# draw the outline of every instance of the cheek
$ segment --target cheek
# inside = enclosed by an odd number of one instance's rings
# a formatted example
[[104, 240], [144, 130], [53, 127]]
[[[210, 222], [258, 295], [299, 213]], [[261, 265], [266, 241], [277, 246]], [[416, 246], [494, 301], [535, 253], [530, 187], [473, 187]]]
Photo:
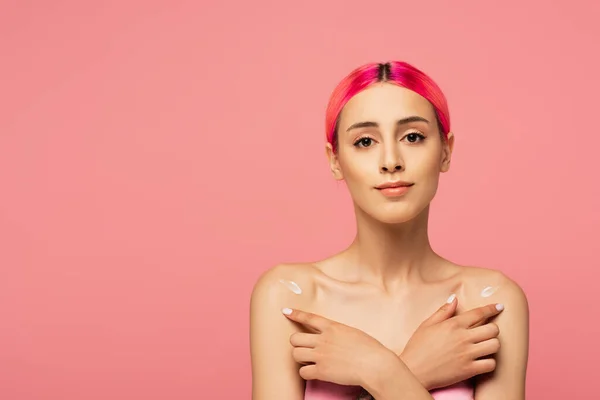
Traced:
[[439, 182], [440, 172], [440, 159], [434, 155], [429, 155], [414, 159], [412, 163], [407, 163], [407, 176], [418, 184], [420, 188], [419, 192], [423, 201], [431, 201], [437, 190]]
[[340, 160], [340, 166], [346, 182], [348, 186], [364, 185], [365, 184], [373, 185], [377, 183], [372, 182], [375, 178], [374, 177], [377, 173], [377, 159], [373, 160], [373, 156], [365, 154], [342, 158]]
[[436, 181], [440, 173], [440, 158], [434, 153], [432, 154], [421, 154], [406, 160], [407, 172], [411, 179], [420, 180], [429, 180], [434, 177]]

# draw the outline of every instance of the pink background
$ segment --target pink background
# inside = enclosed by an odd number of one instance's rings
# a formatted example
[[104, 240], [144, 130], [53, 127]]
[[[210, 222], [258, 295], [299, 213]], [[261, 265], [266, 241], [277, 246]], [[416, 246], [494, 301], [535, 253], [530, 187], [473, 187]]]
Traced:
[[531, 399], [591, 398], [597, 379], [598, 345], [598, 229], [600, 225], [598, 75], [599, 2], [506, 1], [492, 5], [483, 1], [272, 2], [147, 2], [3, 1], [0, 13], [0, 392], [1, 400], [60, 399], [249, 399], [248, 302], [253, 283], [261, 272], [279, 262], [312, 260], [344, 247], [354, 234], [352, 208], [344, 187], [330, 179], [324, 155], [324, 109], [330, 92], [341, 77], [362, 62], [398, 59], [413, 63], [436, 79], [448, 96], [457, 144], [451, 172], [445, 176], [433, 209], [431, 233], [435, 249], [457, 262], [501, 269], [524, 286], [531, 304], [531, 341], [528, 390]]

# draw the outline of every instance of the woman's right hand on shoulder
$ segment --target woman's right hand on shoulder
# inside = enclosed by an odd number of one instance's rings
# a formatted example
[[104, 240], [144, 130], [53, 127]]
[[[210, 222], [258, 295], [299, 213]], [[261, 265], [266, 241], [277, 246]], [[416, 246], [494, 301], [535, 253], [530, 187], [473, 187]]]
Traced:
[[[250, 343], [252, 378], [252, 400], [300, 400], [304, 398], [304, 381], [299, 374], [299, 366], [292, 357], [292, 349], [289, 337], [299, 329], [281, 313], [281, 309], [287, 307], [300, 307], [305, 305], [309, 285], [302, 282], [306, 277], [305, 269], [300, 269], [292, 265], [281, 265], [270, 269], [259, 278], [252, 291], [250, 306]], [[303, 289], [304, 295], [298, 296], [281, 283], [281, 279], [297, 281]]]
[[428, 390], [445, 387], [494, 370], [496, 365], [495, 360], [492, 356], [498, 351], [500, 347], [498, 326], [488, 320], [499, 314], [503, 309], [502, 305], [491, 304], [473, 309], [458, 316], [454, 316], [457, 306], [457, 301], [454, 297], [420, 325], [408, 342], [400, 356], [402, 360], [423, 385]]

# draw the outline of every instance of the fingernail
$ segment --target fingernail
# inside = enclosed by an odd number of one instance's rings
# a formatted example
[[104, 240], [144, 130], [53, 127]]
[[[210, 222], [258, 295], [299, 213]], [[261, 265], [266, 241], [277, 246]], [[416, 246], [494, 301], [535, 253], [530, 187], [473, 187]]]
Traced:
[[456, 294], [452, 294], [447, 300], [448, 305], [449, 304], [453, 302], [456, 297]]
[[502, 304], [496, 304], [496, 308], [498, 311], [502, 311], [504, 309], [504, 305]]
[[292, 309], [288, 308], [284, 308], [283, 310], [282, 308], [282, 313], [286, 315], [290, 315], [292, 313]]

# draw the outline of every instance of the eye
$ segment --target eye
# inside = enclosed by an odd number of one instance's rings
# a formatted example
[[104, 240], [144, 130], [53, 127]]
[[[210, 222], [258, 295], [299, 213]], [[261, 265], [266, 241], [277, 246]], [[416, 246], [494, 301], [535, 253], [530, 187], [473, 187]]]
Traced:
[[417, 132], [412, 132], [408, 134], [405, 137], [406, 140], [411, 143], [416, 143], [425, 140], [426, 137], [423, 135]]
[[372, 145], [373, 144], [373, 140], [371, 138], [367, 137], [365, 137], [358, 139], [354, 144], [354, 146], [359, 147], [368, 147]]

